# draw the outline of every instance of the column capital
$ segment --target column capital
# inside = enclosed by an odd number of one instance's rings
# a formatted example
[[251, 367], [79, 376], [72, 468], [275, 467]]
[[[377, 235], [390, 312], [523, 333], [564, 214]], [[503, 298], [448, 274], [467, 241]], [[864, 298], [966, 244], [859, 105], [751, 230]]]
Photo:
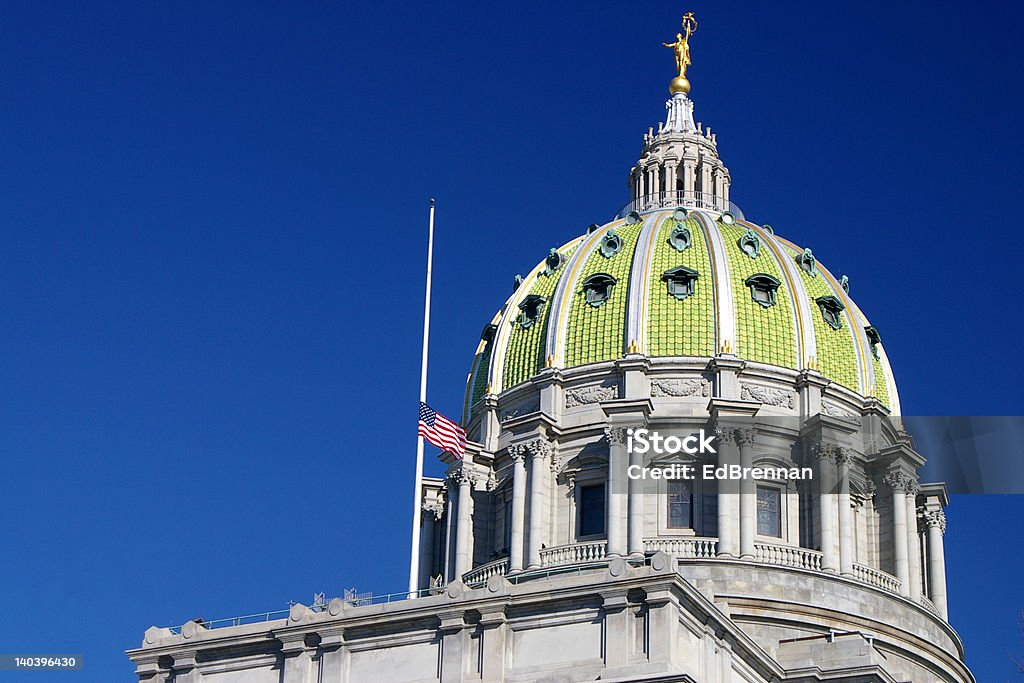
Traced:
[[604, 430], [604, 435], [609, 444], [615, 446], [621, 446], [626, 444], [627, 436], [625, 427], [606, 427]]
[[466, 466], [465, 462], [456, 469], [451, 470], [447, 476], [449, 480], [454, 482], [460, 486], [464, 485], [475, 486], [482, 476], [473, 469]]
[[896, 470], [890, 472], [884, 476], [883, 483], [894, 492], [900, 492], [916, 494], [919, 487], [916, 478], [900, 470]]
[[739, 428], [734, 430], [733, 431], [732, 436], [736, 444], [741, 447], [754, 445], [756, 438], [756, 430], [752, 428]]
[[830, 442], [819, 442], [812, 445], [809, 449], [811, 456], [821, 461], [828, 460], [834, 461], [837, 464], [845, 464], [849, 459], [850, 453], [849, 449]]
[[938, 527], [941, 533], [944, 533], [946, 529], [946, 517], [943, 510], [939, 509], [940, 510], [929, 510], [924, 513], [923, 517], [925, 522], [928, 527]]

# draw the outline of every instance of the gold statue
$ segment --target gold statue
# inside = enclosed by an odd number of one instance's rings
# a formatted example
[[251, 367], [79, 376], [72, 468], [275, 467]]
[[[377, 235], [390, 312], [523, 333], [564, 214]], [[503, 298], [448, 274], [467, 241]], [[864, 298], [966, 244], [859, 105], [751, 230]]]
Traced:
[[692, 12], [687, 12], [682, 19], [682, 26], [686, 33], [676, 33], [676, 41], [672, 43], [663, 43], [664, 46], [674, 49], [678, 76], [672, 80], [669, 91], [673, 94], [677, 92], [688, 93], [691, 85], [685, 75], [687, 67], [691, 64], [690, 51], [688, 41], [690, 37], [697, 29], [697, 22]]

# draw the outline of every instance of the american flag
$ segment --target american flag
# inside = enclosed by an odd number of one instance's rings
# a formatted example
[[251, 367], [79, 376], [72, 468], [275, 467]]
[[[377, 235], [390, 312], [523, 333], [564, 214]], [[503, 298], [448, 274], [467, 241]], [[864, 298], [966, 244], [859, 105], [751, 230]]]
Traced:
[[425, 402], [420, 402], [419, 409], [418, 433], [430, 443], [460, 458], [464, 455], [466, 447], [466, 431], [457, 424], [432, 409]]

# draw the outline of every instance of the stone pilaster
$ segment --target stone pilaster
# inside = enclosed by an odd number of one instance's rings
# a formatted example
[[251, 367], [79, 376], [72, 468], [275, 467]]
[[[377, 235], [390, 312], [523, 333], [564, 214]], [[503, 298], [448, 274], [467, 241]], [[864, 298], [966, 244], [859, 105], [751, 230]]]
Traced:
[[529, 459], [529, 531], [526, 541], [526, 561], [529, 568], [539, 568], [541, 564], [541, 552], [544, 542], [545, 523], [544, 502], [547, 491], [547, 485], [550, 478], [545, 466], [552, 453], [551, 443], [543, 439], [535, 439], [526, 443]]
[[618, 557], [627, 553], [627, 542], [622, 528], [623, 516], [623, 497], [620, 493], [624, 487], [623, 477], [625, 477], [627, 457], [626, 448], [626, 427], [609, 427], [604, 430], [609, 450], [606, 492], [607, 510], [606, 530], [607, 534], [607, 556]]
[[836, 541], [837, 503], [835, 491], [836, 481], [836, 460], [841, 451], [839, 447], [830, 443], [823, 442], [814, 445], [811, 449], [811, 455], [819, 460], [819, 524], [822, 559], [822, 570], [829, 572], [837, 572], [840, 566], [836, 551]]
[[524, 538], [526, 499], [527, 475], [525, 463], [527, 448], [525, 444], [513, 444], [508, 449], [508, 453], [513, 462], [513, 492], [511, 512], [510, 546], [509, 555], [509, 572], [522, 571], [524, 564]]
[[[740, 557], [744, 559], [754, 559], [756, 555], [754, 542], [756, 530], [756, 484], [754, 480], [749, 478], [745, 478], [740, 481], [739, 505], [740, 513]], [[753, 456], [756, 431], [751, 428], [734, 430], [733, 437], [739, 448], [741, 467], [747, 468], [753, 467]]]

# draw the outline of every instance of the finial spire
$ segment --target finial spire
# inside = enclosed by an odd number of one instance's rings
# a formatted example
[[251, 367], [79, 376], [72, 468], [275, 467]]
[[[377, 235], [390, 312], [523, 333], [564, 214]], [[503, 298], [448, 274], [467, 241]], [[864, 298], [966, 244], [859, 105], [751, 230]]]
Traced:
[[681, 93], [685, 94], [690, 92], [691, 86], [685, 75], [687, 67], [691, 64], [690, 51], [688, 42], [690, 37], [697, 29], [697, 22], [692, 12], [687, 12], [683, 17], [681, 22], [685, 35], [681, 33], [676, 33], [676, 41], [672, 43], [663, 43], [664, 46], [674, 49], [677, 72], [677, 76], [670, 83], [670, 90], [671, 94]]

